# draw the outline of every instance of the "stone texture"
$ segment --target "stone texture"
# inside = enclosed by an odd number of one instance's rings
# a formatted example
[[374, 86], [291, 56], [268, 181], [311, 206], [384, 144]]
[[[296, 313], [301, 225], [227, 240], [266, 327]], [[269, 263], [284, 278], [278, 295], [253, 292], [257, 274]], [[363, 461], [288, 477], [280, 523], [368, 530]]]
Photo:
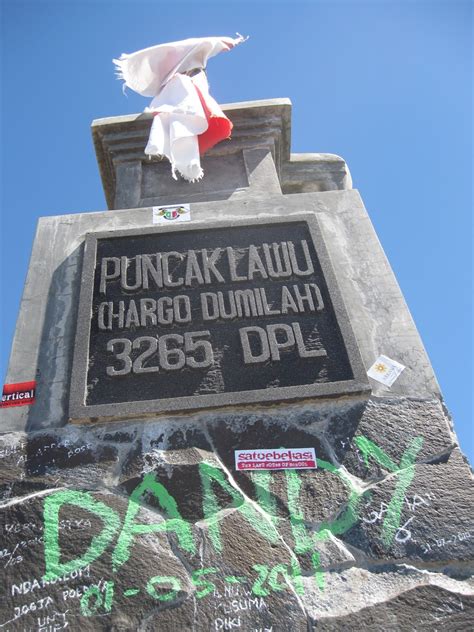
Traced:
[[[462, 569], [463, 562], [472, 558], [474, 547], [471, 512], [474, 505], [474, 486], [470, 480], [469, 469], [456, 451], [446, 463], [426, 465], [420, 464], [414, 468], [413, 477], [398, 506], [399, 517], [391, 544], [387, 546], [384, 541], [384, 535], [389, 529], [390, 520], [389, 507], [391, 501], [395, 496], [395, 489], [403, 475], [403, 470], [395, 477], [389, 476], [382, 482], [369, 488], [360, 511], [361, 521], [342, 536], [343, 541], [372, 558], [408, 560], [426, 564], [433, 562], [450, 562], [459, 561]], [[451, 516], [446, 523], [446, 515]]]
[[372, 459], [366, 461], [362, 451], [358, 448], [357, 439], [363, 437], [379, 445], [386, 446], [386, 453], [394, 463], [399, 464], [401, 459], [411, 440], [417, 437], [422, 438], [422, 445], [416, 456], [417, 461], [427, 461], [446, 460], [455, 444], [455, 437], [451, 431], [450, 420], [438, 400], [391, 399], [372, 398], [369, 402], [357, 403], [350, 409], [343, 410], [341, 414], [335, 412], [328, 424], [325, 436], [334, 453], [335, 459], [351, 473], [362, 479], [378, 478], [388, 471], [381, 463]]
[[284, 194], [315, 192], [348, 189], [352, 189], [352, 179], [347, 165], [343, 159], [333, 154], [307, 153], [303, 154], [291, 154], [290, 160], [283, 165], [282, 176], [282, 190]]
[[[69, 439], [50, 433], [34, 433], [32, 441], [20, 434], [5, 437], [1, 453], [5, 476], [14, 476], [18, 479], [4, 498], [1, 561], [4, 567], [7, 597], [2, 620], [14, 629], [36, 625], [38, 616], [53, 617], [75, 629], [174, 629], [217, 630], [227, 628], [300, 630], [311, 629], [345, 630], [360, 624], [372, 629], [410, 630], [438, 620], [449, 629], [468, 629], [472, 614], [474, 535], [472, 528], [474, 497], [468, 467], [456, 448], [442, 459], [426, 457], [394, 472], [382, 467], [357, 469], [353, 464], [365, 459], [354, 440], [372, 427], [361, 425], [342, 453], [352, 472], [341, 465], [329, 441], [336, 419], [355, 406], [345, 403], [335, 415], [334, 404], [314, 413], [308, 404], [293, 416], [267, 411], [225, 419], [216, 414], [198, 424], [181, 419], [166, 423], [159, 420], [130, 424], [128, 431], [102, 427], [72, 430]], [[115, 511], [119, 524], [106, 549], [91, 561], [90, 569], [64, 575], [53, 584], [44, 583], [45, 500], [68, 488]], [[233, 471], [233, 449], [246, 446], [315, 446], [318, 456], [318, 470], [295, 473], [270, 472], [267, 479]], [[58, 516], [60, 556], [62, 563], [82, 556], [107, 523], [93, 511], [65, 503]], [[140, 495], [141, 506], [130, 524], [133, 528], [128, 560], [114, 570], [112, 562], [134, 491], [150, 479], [157, 486]], [[368, 465], [377, 464], [382, 452], [398, 466], [408, 439], [400, 437], [395, 451], [389, 437], [371, 435], [371, 445], [381, 450], [367, 453]], [[376, 411], [390, 429], [395, 406], [376, 399], [370, 403], [371, 420]], [[414, 475], [397, 497], [398, 480], [412, 468]], [[107, 585], [113, 592], [111, 613], [103, 611]], [[386, 530], [388, 505], [401, 509], [391, 517], [395, 528]], [[183, 547], [183, 525], [187, 525], [194, 548]], [[96, 613], [86, 607], [97, 599], [101, 602]], [[158, 600], [168, 596], [178, 581], [180, 589], [168, 600]], [[85, 432], [82, 446], [77, 441], [80, 432]], [[129, 589], [139, 589], [137, 594], [124, 595]], [[148, 525], [154, 525], [149, 533], [140, 533]], [[431, 419], [433, 404], [425, 410]], [[93, 585], [93, 594], [82, 596]]]
[[386, 567], [372, 569], [351, 569], [328, 574], [326, 589], [322, 592], [307, 582], [306, 590], [307, 596], [306, 604], [313, 629], [331, 630], [329, 631], [359, 629], [381, 630], [405, 631], [434, 629], [459, 630], [469, 629], [472, 625], [473, 591], [473, 584], [447, 578], [434, 572], [420, 571], [412, 567]]
[[359, 629], [372, 631], [387, 630], [433, 630], [433, 626], [439, 626], [448, 630], [463, 630], [474, 624], [474, 597], [454, 594], [448, 591], [438, 588], [419, 587], [392, 599], [371, 608], [364, 608], [358, 612], [344, 617], [335, 617], [328, 621], [316, 622], [316, 629], [331, 632]]

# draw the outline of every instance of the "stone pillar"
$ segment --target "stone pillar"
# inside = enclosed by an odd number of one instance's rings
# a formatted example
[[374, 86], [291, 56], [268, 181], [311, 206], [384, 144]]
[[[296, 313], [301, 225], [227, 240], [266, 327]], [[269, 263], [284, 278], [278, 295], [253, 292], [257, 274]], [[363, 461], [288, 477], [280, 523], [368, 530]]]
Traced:
[[[8, 630], [274, 630], [356, 630], [469, 629], [474, 621], [472, 576], [474, 506], [470, 468], [460, 451], [428, 357], [344, 160], [331, 154], [290, 154], [291, 104], [286, 98], [223, 106], [234, 125], [233, 139], [219, 144], [203, 158], [204, 180], [194, 184], [172, 179], [168, 161], [146, 160], [143, 151], [152, 119], [145, 114], [94, 121], [92, 132], [109, 211], [43, 218], [39, 221], [7, 375], [9, 385], [37, 383], [34, 404], [25, 385], [12, 390], [2, 410], [1, 471], [3, 501], [2, 554], [6, 598], [0, 623]], [[367, 377], [367, 370], [382, 353], [407, 367], [390, 389]]]

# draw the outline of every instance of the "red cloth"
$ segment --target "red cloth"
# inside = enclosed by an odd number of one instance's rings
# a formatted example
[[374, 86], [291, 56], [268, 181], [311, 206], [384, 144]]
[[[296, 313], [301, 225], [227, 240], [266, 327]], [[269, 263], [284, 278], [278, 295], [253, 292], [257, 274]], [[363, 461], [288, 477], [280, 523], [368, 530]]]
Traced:
[[232, 123], [219, 108], [217, 112], [212, 103], [213, 99], [207, 101], [199, 88], [195, 85], [199, 97], [208, 123], [208, 129], [198, 136], [199, 152], [201, 155], [223, 140], [230, 138], [233, 127]]

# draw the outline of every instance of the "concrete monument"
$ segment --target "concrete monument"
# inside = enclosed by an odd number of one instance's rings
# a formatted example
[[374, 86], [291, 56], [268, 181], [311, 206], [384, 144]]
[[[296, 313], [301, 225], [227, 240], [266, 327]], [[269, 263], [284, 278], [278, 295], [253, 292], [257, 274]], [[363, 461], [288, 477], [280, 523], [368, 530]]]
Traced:
[[[95, 120], [92, 132], [109, 211], [40, 218], [6, 379], [10, 387], [2, 412], [0, 459], [3, 505], [1, 554], [5, 589], [0, 624], [3, 630], [150, 630], [243, 631], [370, 630], [469, 630], [474, 624], [474, 496], [470, 468], [460, 451], [431, 366], [399, 288], [343, 159], [329, 154], [290, 154], [291, 104], [286, 98], [222, 106], [234, 126], [232, 139], [216, 145], [201, 161], [206, 176], [197, 183], [171, 179], [168, 162], [143, 156], [152, 120], [151, 114]], [[374, 362], [382, 374], [391, 358], [402, 366], [391, 387], [366, 375]]]

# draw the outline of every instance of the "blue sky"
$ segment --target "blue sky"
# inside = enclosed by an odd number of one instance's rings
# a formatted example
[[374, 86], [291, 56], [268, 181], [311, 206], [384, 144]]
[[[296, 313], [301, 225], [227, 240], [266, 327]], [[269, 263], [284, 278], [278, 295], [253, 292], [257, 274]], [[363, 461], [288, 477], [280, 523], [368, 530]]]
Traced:
[[210, 61], [208, 72], [213, 96], [221, 103], [289, 96], [293, 103], [292, 152], [332, 152], [345, 158], [399, 282], [434, 367], [464, 451], [474, 463], [472, 409], [472, 3], [457, 0], [421, 1], [297, 1], [186, 2], [154, 0], [76, 0], [42, 1], [2, 0], [2, 146], [1, 270], [2, 322], [1, 375], [5, 372], [37, 218], [41, 216], [106, 209], [90, 133], [92, 119], [141, 111], [149, 101], [129, 91], [125, 97], [114, 75], [112, 58], [156, 43], [206, 35], [234, 35], [236, 31], [251, 37], [245, 44]]

